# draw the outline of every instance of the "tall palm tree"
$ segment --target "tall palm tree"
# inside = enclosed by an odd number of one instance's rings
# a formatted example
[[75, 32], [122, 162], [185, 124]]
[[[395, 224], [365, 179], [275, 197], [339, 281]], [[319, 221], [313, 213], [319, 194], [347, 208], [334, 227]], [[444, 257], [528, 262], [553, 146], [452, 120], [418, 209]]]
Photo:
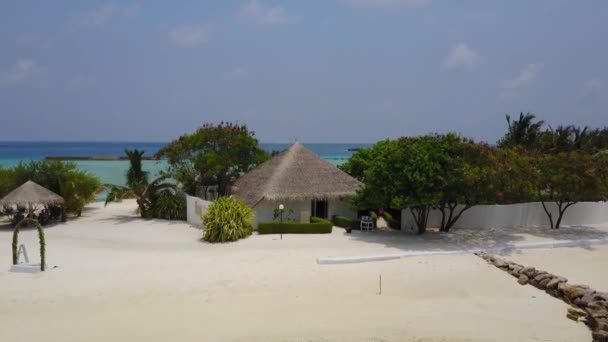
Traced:
[[506, 118], [508, 125], [508, 129], [506, 135], [497, 143], [500, 147], [523, 146], [523, 147], [532, 148], [537, 146], [541, 131], [544, 121], [535, 122], [536, 116], [530, 112], [525, 114], [520, 112], [519, 120], [511, 120], [511, 116], [507, 114]]
[[130, 166], [126, 174], [126, 180], [127, 186], [122, 186], [110, 184], [104, 185], [108, 192], [105, 204], [128, 198], [135, 198], [138, 205], [138, 209], [141, 216], [145, 218], [150, 218], [152, 214], [151, 210], [154, 204], [154, 200], [159, 192], [169, 189], [176, 189], [174, 184], [163, 182], [169, 177], [165, 176], [158, 177], [150, 183], [148, 180], [148, 172], [143, 170], [142, 166], [142, 162], [144, 151], [136, 150], [124, 150], [130, 162]]

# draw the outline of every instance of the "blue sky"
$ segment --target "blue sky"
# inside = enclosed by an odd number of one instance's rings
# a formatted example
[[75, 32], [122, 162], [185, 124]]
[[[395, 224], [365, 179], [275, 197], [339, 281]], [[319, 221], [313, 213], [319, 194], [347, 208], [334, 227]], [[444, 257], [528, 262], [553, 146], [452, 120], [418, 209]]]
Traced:
[[608, 119], [608, 1], [519, 0], [505, 1], [391, 0], [227, 1], [20, 1], [3, 1], [0, 7], [0, 140], [125, 141], [168, 141], [207, 122], [237, 121], [248, 124], [263, 142], [289, 142], [296, 138], [304, 142], [368, 142], [405, 135], [455, 131], [480, 140], [495, 142], [506, 129], [505, 114], [531, 111], [552, 125], [567, 124], [606, 126]]

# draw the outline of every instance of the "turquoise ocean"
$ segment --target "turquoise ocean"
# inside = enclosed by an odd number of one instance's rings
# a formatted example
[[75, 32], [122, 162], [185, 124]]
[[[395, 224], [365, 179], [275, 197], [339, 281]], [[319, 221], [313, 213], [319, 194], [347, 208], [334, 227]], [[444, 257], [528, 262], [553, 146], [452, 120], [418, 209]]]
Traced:
[[[31, 160], [42, 160], [49, 156], [76, 156], [80, 157], [89, 156], [123, 156], [125, 149], [136, 149], [144, 150], [146, 156], [150, 156], [167, 143], [160, 142], [156, 143], [146, 142], [142, 143], [130, 142], [0, 142], [0, 166], [5, 167], [14, 166], [21, 162], [27, 162]], [[125, 184], [125, 173], [128, 167], [128, 161], [87, 161], [73, 161], [81, 169], [99, 177], [102, 183], [119, 184]], [[334, 165], [338, 165], [344, 162], [354, 153], [351, 149], [371, 146], [367, 144], [349, 144], [343, 143], [335, 144], [312, 143], [304, 145], [311, 150]], [[154, 176], [167, 167], [166, 161], [161, 160], [157, 161], [144, 161], [144, 169]], [[269, 152], [276, 150], [281, 151], [288, 147], [288, 143], [260, 143], [261, 147]]]

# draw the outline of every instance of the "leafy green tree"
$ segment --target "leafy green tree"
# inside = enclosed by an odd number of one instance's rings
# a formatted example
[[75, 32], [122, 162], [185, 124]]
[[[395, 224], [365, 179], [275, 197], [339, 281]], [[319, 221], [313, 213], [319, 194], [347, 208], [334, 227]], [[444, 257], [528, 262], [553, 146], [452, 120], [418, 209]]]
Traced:
[[361, 181], [364, 181], [365, 172], [371, 165], [375, 157], [381, 154], [383, 150], [391, 144], [391, 140], [383, 140], [375, 143], [372, 147], [359, 149], [344, 163], [338, 166], [342, 171]]
[[[581, 201], [597, 201], [602, 199], [602, 185], [601, 180], [596, 171], [596, 165], [592, 156], [576, 151], [574, 152], [568, 152], [543, 155], [535, 160], [536, 184], [537, 195], [542, 204], [543, 208], [549, 219], [551, 228], [555, 230], [559, 228], [566, 210], [573, 205]], [[556, 218], [546, 204], [554, 202], [558, 210]]]
[[441, 212], [442, 216], [440, 231], [448, 233], [464, 212], [476, 205], [489, 202], [493, 198], [494, 174], [496, 168], [495, 149], [487, 144], [479, 144], [469, 140], [458, 137], [452, 134], [438, 137], [439, 141], [442, 145], [443, 155], [443, 164], [440, 175], [441, 180], [440, 185], [436, 190], [440, 193], [440, 201], [436, 207]]
[[218, 125], [212, 124], [206, 124], [192, 134], [183, 135], [158, 151], [157, 156], [167, 158], [170, 165], [168, 174], [179, 182], [187, 193], [196, 194], [201, 192], [205, 193], [209, 187], [217, 187], [218, 195], [228, 195], [231, 186], [238, 177], [252, 169], [269, 158], [268, 154], [258, 146], [258, 141], [250, 130], [244, 125], [223, 122]]
[[498, 146], [502, 148], [519, 146], [527, 148], [536, 148], [541, 134], [541, 129], [544, 123], [544, 121], [535, 122], [536, 116], [530, 113], [525, 114], [521, 112], [518, 120], [512, 121], [510, 115], [506, 115], [506, 119], [508, 124], [508, 129], [503, 138], [498, 141]]

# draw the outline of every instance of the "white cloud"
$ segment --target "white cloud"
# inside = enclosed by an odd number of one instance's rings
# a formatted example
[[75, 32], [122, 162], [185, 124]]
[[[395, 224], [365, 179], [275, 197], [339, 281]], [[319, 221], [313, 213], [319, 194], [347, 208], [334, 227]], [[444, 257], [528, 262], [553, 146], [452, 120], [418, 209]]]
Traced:
[[94, 88], [96, 85], [96, 81], [93, 77], [85, 75], [80, 74], [72, 77], [67, 80], [65, 85], [67, 90], [78, 90]]
[[608, 90], [602, 81], [598, 79], [592, 79], [585, 82], [582, 87], [580, 97], [581, 101], [590, 101], [607, 96], [608, 96]]
[[515, 78], [507, 80], [503, 84], [502, 89], [501, 96], [506, 97], [511, 97], [515, 95], [523, 88], [537, 79], [539, 75], [544, 69], [544, 64], [540, 63], [532, 63], [524, 67]]
[[44, 68], [29, 59], [18, 59], [14, 65], [8, 68], [4, 69], [0, 69], [0, 87], [9, 87], [14, 86], [25, 83], [35, 78]]
[[463, 43], [459, 43], [451, 49], [442, 65], [443, 68], [451, 70], [468, 70], [472, 69], [477, 66], [481, 62], [481, 58], [480, 54]]
[[290, 23], [296, 21], [295, 17], [289, 15], [283, 7], [277, 6], [268, 6], [263, 4], [257, 0], [250, 0], [241, 7], [239, 11], [239, 16], [246, 20], [257, 24], [266, 25], [278, 25]]
[[204, 26], [182, 26], [169, 29], [168, 35], [170, 40], [176, 45], [182, 47], [192, 47], [204, 44], [209, 41], [209, 29]]
[[245, 67], [243, 65], [232, 70], [224, 75], [224, 78], [228, 80], [240, 80], [245, 79], [247, 78], [249, 74], [249, 70]]
[[140, 11], [140, 9], [139, 5], [133, 5], [123, 8], [122, 13], [123, 16], [128, 17], [133, 17], [138, 15]]
[[431, 3], [431, 0], [346, 0], [346, 3], [353, 7], [374, 8], [380, 8], [403, 7], [418, 7], [428, 5]]
[[111, 19], [114, 14], [116, 9], [115, 5], [111, 4], [97, 9], [90, 10], [77, 13], [72, 17], [72, 22], [77, 25], [82, 26], [102, 26], [108, 23]]

